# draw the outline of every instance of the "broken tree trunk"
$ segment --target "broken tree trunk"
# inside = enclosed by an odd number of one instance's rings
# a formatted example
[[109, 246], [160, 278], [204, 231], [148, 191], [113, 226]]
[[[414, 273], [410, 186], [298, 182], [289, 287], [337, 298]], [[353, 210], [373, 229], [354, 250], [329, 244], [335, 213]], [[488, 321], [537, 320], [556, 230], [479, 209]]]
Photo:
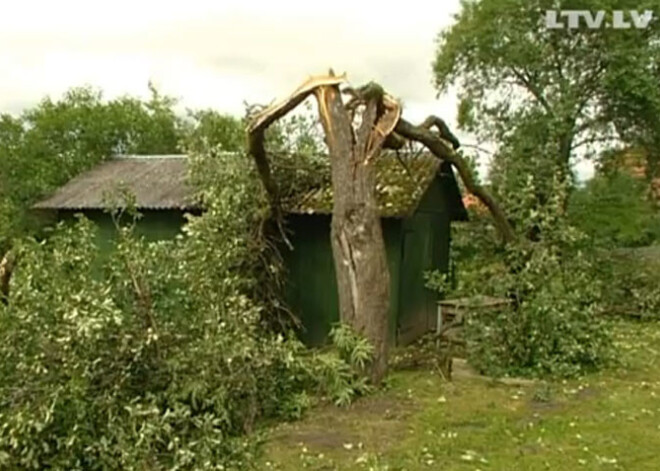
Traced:
[[381, 382], [387, 370], [388, 347], [389, 291], [390, 278], [375, 189], [375, 176], [374, 159], [379, 153], [385, 138], [391, 131], [399, 116], [399, 107], [382, 110], [382, 96], [376, 96], [366, 102], [359, 128], [354, 131], [351, 118], [343, 103], [339, 89], [335, 86], [322, 86], [315, 91], [330, 156], [332, 171], [333, 207], [331, 227], [331, 240], [336, 273], [341, 320], [370, 341], [374, 348], [374, 356], [370, 374], [372, 381], [377, 384]]
[[332, 75], [309, 79], [287, 99], [263, 110], [248, 127], [249, 152], [254, 159], [269, 196], [275, 218], [281, 218], [276, 182], [272, 180], [264, 146], [264, 133], [268, 126], [291, 110], [313, 92], [316, 97], [331, 161], [334, 202], [331, 226], [331, 243], [335, 265], [339, 301], [340, 319], [368, 339], [374, 348], [374, 354], [369, 373], [372, 382], [379, 384], [386, 373], [388, 349], [389, 274], [385, 247], [375, 193], [375, 159], [400, 116], [400, 106], [392, 99], [384, 95], [382, 88], [375, 86], [373, 97], [362, 102], [361, 124], [355, 130], [353, 126], [353, 113], [345, 108], [338, 85], [346, 79]]
[[[248, 128], [249, 153], [254, 159], [270, 200], [273, 215], [280, 225], [282, 217], [276, 182], [272, 178], [264, 144], [264, 135], [267, 128], [313, 93], [316, 97], [331, 161], [334, 202], [331, 226], [331, 240], [338, 287], [340, 319], [368, 338], [375, 349], [370, 374], [373, 383], [379, 384], [386, 373], [388, 346], [389, 274], [385, 248], [376, 199], [374, 162], [382, 148], [401, 148], [407, 140], [420, 142], [437, 157], [451, 163], [458, 171], [467, 189], [488, 207], [505, 242], [514, 241], [515, 234], [499, 205], [486, 189], [477, 184], [465, 160], [455, 150], [459, 143], [441, 119], [431, 116], [420, 126], [415, 126], [401, 118], [401, 106], [377, 84], [371, 83], [357, 89], [348, 88], [344, 91], [353, 97], [346, 105], [342, 100], [339, 85], [345, 82], [345, 76], [336, 77], [332, 72], [329, 76], [310, 78], [285, 100], [268, 107], [257, 115]], [[354, 118], [358, 108], [362, 109], [360, 124], [354, 129]]]
[[269, 200], [273, 217], [278, 225], [284, 242], [292, 249], [282, 227], [282, 216], [277, 183], [273, 180], [265, 147], [265, 133], [269, 126], [292, 110], [301, 103], [318, 87], [322, 85], [338, 85], [346, 80], [345, 76], [336, 77], [332, 76], [324, 77], [311, 77], [295, 90], [288, 98], [267, 107], [255, 116], [247, 128], [248, 138], [248, 153], [253, 157], [261, 180], [266, 190]]

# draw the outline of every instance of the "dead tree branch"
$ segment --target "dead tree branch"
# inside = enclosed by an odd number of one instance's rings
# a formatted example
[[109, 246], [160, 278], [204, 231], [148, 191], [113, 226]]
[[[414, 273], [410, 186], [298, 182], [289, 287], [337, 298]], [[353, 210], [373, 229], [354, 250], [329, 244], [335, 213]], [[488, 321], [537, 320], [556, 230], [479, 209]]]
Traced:
[[266, 190], [274, 219], [277, 223], [284, 241], [291, 249], [292, 247], [286, 236], [282, 226], [283, 217], [277, 184], [273, 179], [265, 147], [265, 133], [269, 126], [284, 116], [305, 100], [318, 87], [324, 85], [338, 85], [346, 81], [345, 75], [340, 76], [328, 75], [330, 76], [311, 77], [299, 87], [287, 98], [269, 106], [257, 114], [247, 128], [248, 140], [248, 152], [254, 159], [260, 177]]
[[[504, 212], [488, 190], [477, 183], [468, 164], [463, 157], [456, 153], [450, 144], [451, 140], [441, 133], [448, 131], [446, 124], [438, 117], [430, 116], [420, 126], [416, 126], [402, 118], [398, 121], [395, 132], [405, 138], [416, 141], [421, 143], [437, 157], [450, 163], [458, 172], [467, 190], [481, 201], [487, 207], [504, 242], [509, 243], [516, 239], [515, 233]], [[437, 132], [433, 131], [433, 127], [439, 128]]]

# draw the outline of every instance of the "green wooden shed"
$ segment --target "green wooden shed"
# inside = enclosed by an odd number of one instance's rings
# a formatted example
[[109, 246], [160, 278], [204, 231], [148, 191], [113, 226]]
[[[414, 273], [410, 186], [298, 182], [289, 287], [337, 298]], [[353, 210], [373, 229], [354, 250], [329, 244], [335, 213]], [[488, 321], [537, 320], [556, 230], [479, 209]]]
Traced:
[[187, 169], [187, 157], [183, 155], [163, 155], [143, 156], [127, 155], [110, 158], [91, 169], [75, 177], [57, 190], [47, 198], [32, 207], [47, 220], [73, 220], [76, 214], [81, 213], [96, 224], [98, 228], [98, 241], [102, 251], [111, 247], [116, 234], [116, 229], [107, 209], [114, 200], [121, 206], [123, 199], [120, 192], [125, 191], [135, 198], [135, 207], [142, 214], [135, 227], [137, 233], [152, 241], [172, 239], [179, 233], [185, 222], [185, 213], [199, 214], [202, 208], [192, 198], [193, 190], [186, 182]]
[[[425, 287], [424, 273], [430, 270], [438, 270], [447, 273], [450, 267], [450, 225], [453, 221], [466, 220], [467, 214], [451, 166], [429, 155], [397, 157], [392, 154], [383, 154], [377, 161], [376, 188], [390, 274], [390, 342], [402, 345], [409, 343], [435, 327], [437, 308], [437, 295]], [[288, 270], [288, 300], [293, 312], [299, 316], [304, 327], [301, 336], [306, 343], [314, 345], [323, 344], [332, 325], [339, 320], [337, 287], [330, 238], [330, 227], [332, 207], [332, 190], [329, 184], [320, 188], [315, 188], [284, 203], [287, 213], [293, 251], [283, 250]]]
[[[436, 320], [436, 295], [424, 287], [424, 272], [436, 269], [445, 272], [449, 271], [450, 225], [453, 221], [464, 220], [467, 216], [451, 166], [429, 155], [396, 157], [392, 154], [384, 154], [377, 159], [377, 194], [391, 277], [390, 335], [393, 343], [406, 344], [433, 328]], [[109, 200], [121, 187], [135, 197], [135, 205], [142, 215], [135, 229], [151, 241], [175, 238], [185, 223], [184, 213], [201, 213], [202, 207], [192, 199], [193, 190], [187, 185], [187, 157], [183, 155], [167, 156], [125, 156], [113, 157], [74, 178], [46, 199], [36, 204], [34, 208], [58, 220], [72, 219], [76, 213], [82, 213], [99, 226], [99, 245], [110, 248], [115, 235], [115, 229], [107, 210]], [[283, 200], [294, 250], [282, 249], [288, 271], [287, 296], [291, 309], [302, 320], [301, 338], [310, 345], [323, 344], [332, 325], [339, 320], [337, 287], [330, 241], [330, 225], [332, 206], [332, 192], [327, 175], [326, 182]]]

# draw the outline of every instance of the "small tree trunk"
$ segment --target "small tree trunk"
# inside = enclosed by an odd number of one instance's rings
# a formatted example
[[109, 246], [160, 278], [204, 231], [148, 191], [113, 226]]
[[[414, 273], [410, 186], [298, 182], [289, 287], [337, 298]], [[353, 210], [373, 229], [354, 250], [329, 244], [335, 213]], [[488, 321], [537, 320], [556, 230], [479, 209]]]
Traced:
[[15, 262], [15, 258], [12, 252], [8, 251], [3, 257], [0, 263], [0, 301], [7, 306], [9, 298], [10, 282], [13, 272]]
[[390, 280], [384, 242], [375, 192], [375, 172], [372, 158], [380, 151], [372, 133], [377, 117], [377, 109], [379, 105], [376, 101], [367, 104], [360, 128], [355, 135], [349, 115], [345, 109], [337, 87], [320, 87], [316, 93], [331, 160], [333, 196], [334, 203], [331, 227], [331, 241], [337, 280], [340, 314], [341, 320], [370, 341], [374, 348], [374, 356], [370, 374], [371, 380], [377, 384], [381, 382], [387, 370], [388, 338], [389, 286]]

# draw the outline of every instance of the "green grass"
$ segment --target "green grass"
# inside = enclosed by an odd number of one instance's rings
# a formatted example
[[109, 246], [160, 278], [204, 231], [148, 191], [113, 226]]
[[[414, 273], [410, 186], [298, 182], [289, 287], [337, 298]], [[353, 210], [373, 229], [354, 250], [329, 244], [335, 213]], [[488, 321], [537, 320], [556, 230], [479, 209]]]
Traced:
[[550, 382], [524, 382], [516, 385], [498, 383], [472, 375], [458, 372], [450, 384], [431, 371], [400, 371], [392, 373], [388, 389], [358, 402], [346, 410], [327, 406], [314, 409], [300, 422], [281, 425], [271, 431], [260, 469], [286, 470], [489, 470], [660, 470], [660, 323], [616, 322], [612, 326], [621, 354], [622, 365], [578, 380]]

